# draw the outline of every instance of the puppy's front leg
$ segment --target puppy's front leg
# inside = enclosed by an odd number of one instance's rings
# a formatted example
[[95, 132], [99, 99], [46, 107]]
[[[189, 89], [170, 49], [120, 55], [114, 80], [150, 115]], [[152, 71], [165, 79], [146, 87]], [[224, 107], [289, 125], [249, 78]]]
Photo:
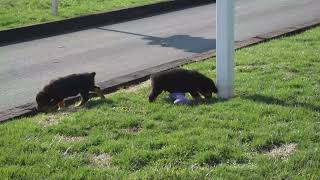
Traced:
[[190, 93], [193, 99], [197, 102], [199, 102], [201, 99], [201, 97], [199, 93], [195, 91], [194, 91], [190, 92]]
[[155, 101], [155, 100], [161, 93], [163, 91], [155, 88], [153, 88], [149, 96], [149, 102], [151, 102]]
[[93, 91], [102, 99], [105, 99], [105, 96], [104, 96], [102, 91], [99, 87], [95, 86]]

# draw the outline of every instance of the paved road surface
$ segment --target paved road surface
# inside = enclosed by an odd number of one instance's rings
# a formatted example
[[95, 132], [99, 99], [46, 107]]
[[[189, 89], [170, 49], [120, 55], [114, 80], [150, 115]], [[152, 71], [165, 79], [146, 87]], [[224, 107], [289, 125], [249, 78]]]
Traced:
[[[0, 111], [5, 109], [33, 101], [36, 93], [40, 89], [51, 79], [59, 76], [77, 72], [96, 71], [98, 82], [171, 61], [215, 48], [215, 4], [211, 4], [151, 17], [113, 25], [105, 26], [67, 34], [16, 44], [0, 47]], [[236, 0], [236, 40], [242, 40], [260, 34], [310, 21], [320, 17], [320, 0]]]

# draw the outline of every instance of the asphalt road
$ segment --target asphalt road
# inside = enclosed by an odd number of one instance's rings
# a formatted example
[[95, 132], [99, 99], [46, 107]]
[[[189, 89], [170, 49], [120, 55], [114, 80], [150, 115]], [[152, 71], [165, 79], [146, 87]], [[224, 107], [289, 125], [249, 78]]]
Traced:
[[[186, 57], [215, 48], [215, 4], [211, 4], [132, 21], [85, 30], [47, 38], [0, 47], [0, 110], [2, 110], [33, 101], [37, 92], [51, 79], [72, 73], [93, 71], [97, 72], [96, 81], [99, 82], [181, 58]], [[320, 17], [320, 0], [236, 0], [236, 40], [241, 40], [261, 34], [311, 21]]]

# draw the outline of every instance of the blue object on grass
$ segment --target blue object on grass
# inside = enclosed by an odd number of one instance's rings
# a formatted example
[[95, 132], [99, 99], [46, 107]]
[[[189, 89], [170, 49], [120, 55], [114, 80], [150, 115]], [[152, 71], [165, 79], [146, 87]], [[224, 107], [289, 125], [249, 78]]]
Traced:
[[169, 97], [174, 103], [175, 104], [181, 104], [192, 105], [192, 101], [186, 98], [184, 93], [181, 93], [177, 92], [175, 93], [170, 93]]

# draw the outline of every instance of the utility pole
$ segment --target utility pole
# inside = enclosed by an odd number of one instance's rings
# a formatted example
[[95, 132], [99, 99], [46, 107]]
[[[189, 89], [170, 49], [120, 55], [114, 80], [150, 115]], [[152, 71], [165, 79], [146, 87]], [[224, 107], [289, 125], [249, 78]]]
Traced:
[[58, 14], [58, 0], [51, 0], [52, 6], [51, 10], [52, 8], [52, 14], [55, 16], [59, 15]]
[[217, 17], [216, 26], [216, 38], [217, 42], [216, 51], [216, 55], [217, 81], [218, 93], [219, 97], [224, 99], [228, 99], [234, 96], [234, 0], [216, 0], [216, 19]]

